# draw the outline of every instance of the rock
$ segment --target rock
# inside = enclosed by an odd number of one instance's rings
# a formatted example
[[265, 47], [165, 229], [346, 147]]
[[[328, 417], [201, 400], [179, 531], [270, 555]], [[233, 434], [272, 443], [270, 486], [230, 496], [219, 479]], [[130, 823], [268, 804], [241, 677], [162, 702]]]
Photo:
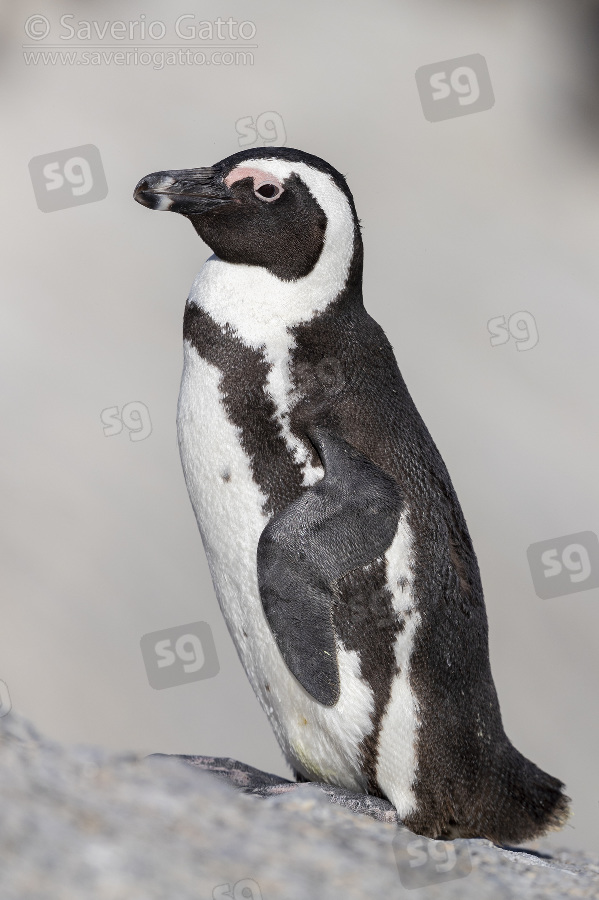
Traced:
[[5, 900], [195, 900], [224, 898], [262, 900], [350, 900], [369, 897], [460, 900], [523, 898], [596, 898], [599, 894], [599, 857], [561, 852], [552, 858], [525, 851], [499, 848], [483, 840], [432, 842], [414, 835], [396, 823], [393, 809], [382, 801], [322, 785], [296, 784], [234, 761], [207, 757], [180, 758], [157, 755], [144, 759], [134, 754], [113, 754], [91, 747], [64, 747], [41, 738], [30, 725], [13, 712], [0, 719], [0, 897]]

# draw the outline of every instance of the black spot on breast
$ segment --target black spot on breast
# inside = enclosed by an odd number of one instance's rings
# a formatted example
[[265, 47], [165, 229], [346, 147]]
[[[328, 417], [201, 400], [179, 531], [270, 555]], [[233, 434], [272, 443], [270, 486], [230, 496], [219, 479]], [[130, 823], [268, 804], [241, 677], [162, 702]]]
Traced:
[[231, 475], [230, 470], [226, 470], [221, 473], [221, 477], [224, 482], [229, 482], [231, 479]]

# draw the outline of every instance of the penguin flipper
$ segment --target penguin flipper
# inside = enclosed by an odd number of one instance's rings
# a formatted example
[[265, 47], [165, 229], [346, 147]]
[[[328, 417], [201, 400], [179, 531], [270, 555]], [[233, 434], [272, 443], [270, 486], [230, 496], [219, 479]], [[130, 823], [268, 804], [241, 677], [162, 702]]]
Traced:
[[341, 438], [324, 427], [317, 426], [307, 432], [323, 463], [324, 477], [272, 518], [261, 534], [257, 554], [259, 590], [265, 614], [285, 663], [304, 689], [316, 700], [326, 706], [334, 706], [339, 698], [340, 683], [333, 615], [336, 581], [352, 570], [370, 563], [386, 551], [394, 537], [402, 506], [402, 498], [398, 484], [378, 466]]

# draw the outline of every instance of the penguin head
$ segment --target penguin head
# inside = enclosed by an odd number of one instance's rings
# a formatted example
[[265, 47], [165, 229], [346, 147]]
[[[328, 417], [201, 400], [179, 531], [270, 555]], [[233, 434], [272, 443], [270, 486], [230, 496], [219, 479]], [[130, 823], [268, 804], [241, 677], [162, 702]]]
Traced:
[[198, 234], [220, 259], [229, 263], [262, 267], [285, 282], [305, 278], [314, 270], [322, 256], [325, 242], [330, 253], [347, 258], [348, 282], [361, 280], [362, 247], [359, 224], [352, 196], [343, 175], [319, 157], [289, 148], [253, 148], [233, 155], [210, 167], [156, 172], [141, 179], [134, 191], [135, 200], [152, 209], [179, 212], [190, 220]]

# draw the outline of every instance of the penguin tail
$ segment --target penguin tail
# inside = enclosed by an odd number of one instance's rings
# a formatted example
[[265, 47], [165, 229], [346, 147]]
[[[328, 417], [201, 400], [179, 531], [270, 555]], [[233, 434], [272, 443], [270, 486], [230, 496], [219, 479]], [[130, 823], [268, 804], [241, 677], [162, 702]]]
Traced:
[[540, 769], [516, 750], [508, 741], [499, 752], [492, 772], [488, 774], [477, 804], [480, 811], [477, 824], [480, 835], [498, 843], [509, 843], [518, 844], [541, 836], [550, 831], [560, 830], [565, 824], [570, 815], [570, 798], [564, 794], [564, 783]]

